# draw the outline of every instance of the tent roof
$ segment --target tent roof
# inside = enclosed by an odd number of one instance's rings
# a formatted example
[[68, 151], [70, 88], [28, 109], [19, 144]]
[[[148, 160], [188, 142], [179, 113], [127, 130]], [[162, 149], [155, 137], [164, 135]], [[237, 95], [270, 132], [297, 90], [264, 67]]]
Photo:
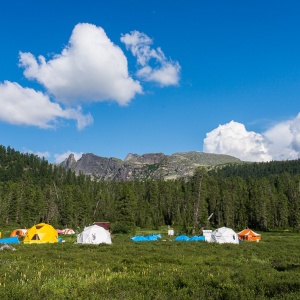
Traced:
[[205, 241], [205, 237], [203, 236], [194, 236], [188, 239], [190, 240], [187, 241]]
[[176, 236], [178, 237], [174, 238], [174, 241], [188, 241], [189, 239], [189, 237], [185, 235], [179, 235], [181, 236]]
[[150, 241], [143, 236], [134, 236], [136, 237], [132, 237], [131, 240], [135, 242], [148, 241]]
[[254, 236], [261, 236], [261, 235], [257, 233], [250, 229], [245, 229], [238, 233], [239, 236], [245, 236], [249, 235]]
[[131, 240], [136, 242], [145, 241], [157, 241], [160, 237], [161, 239], [161, 235], [159, 234], [152, 234], [154, 235], [140, 236], [136, 236], [131, 238]]

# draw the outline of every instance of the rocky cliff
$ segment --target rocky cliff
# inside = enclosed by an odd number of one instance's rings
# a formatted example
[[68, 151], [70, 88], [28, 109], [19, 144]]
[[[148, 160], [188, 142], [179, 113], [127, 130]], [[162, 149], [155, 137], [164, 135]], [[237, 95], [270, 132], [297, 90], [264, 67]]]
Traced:
[[78, 174], [81, 172], [86, 175], [89, 175], [96, 180], [107, 180], [124, 181], [136, 179], [144, 179], [148, 178], [157, 179], [161, 178], [166, 179], [186, 178], [192, 176], [196, 168], [202, 166], [207, 166], [211, 167], [221, 165], [232, 163], [241, 163], [240, 160], [232, 156], [216, 154], [211, 154], [200, 152], [183, 152], [170, 155], [166, 155], [162, 153], [153, 153], [140, 155], [134, 154], [128, 154], [124, 161], [117, 158], [109, 158], [97, 156], [91, 153], [85, 154], [77, 161], [75, 159], [72, 153], [65, 161], [61, 163], [61, 166], [67, 169], [71, 169]]

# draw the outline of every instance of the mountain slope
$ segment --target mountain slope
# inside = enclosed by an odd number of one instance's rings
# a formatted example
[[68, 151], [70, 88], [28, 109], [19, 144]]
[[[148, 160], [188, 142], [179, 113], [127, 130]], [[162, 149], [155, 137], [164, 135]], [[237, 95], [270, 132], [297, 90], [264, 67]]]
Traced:
[[78, 174], [80, 173], [91, 176], [97, 180], [109, 180], [124, 181], [138, 179], [145, 179], [149, 178], [154, 179], [160, 179], [158, 178], [169, 179], [186, 178], [193, 175], [196, 168], [202, 166], [206, 166], [210, 167], [227, 164], [242, 163], [239, 159], [228, 155], [215, 154], [211, 154], [200, 152], [181, 152], [170, 155], [166, 155], [162, 153], [154, 153], [139, 155], [130, 153], [123, 161], [117, 158], [108, 158], [95, 155], [91, 153], [85, 154], [77, 161], [75, 159], [73, 153], [65, 161], [61, 163], [62, 167], [73, 170]]

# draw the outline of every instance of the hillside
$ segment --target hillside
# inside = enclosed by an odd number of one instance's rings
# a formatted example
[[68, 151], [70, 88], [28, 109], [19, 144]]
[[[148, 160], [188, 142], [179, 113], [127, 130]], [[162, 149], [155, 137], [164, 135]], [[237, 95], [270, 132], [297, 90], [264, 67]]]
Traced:
[[[162, 226], [175, 224], [184, 233], [200, 230], [204, 226], [220, 227], [226, 223], [228, 227], [241, 228], [249, 227], [255, 230], [300, 230], [299, 197], [300, 160], [264, 163], [239, 163], [234, 159], [194, 152], [178, 153], [168, 156], [161, 153], [139, 155], [129, 154], [124, 161], [116, 158], [102, 158], [92, 154], [86, 154], [77, 162], [72, 154], [64, 163], [64, 168], [49, 163], [32, 154], [25, 154], [0, 145], [0, 225], [11, 225], [15, 224], [16, 228], [27, 228], [39, 222], [51, 223], [57, 227], [83, 227], [97, 220], [111, 222], [113, 233], [131, 232], [138, 228], [150, 228], [157, 229]], [[218, 172], [207, 172], [202, 168], [197, 169], [193, 175], [185, 180], [151, 180], [155, 176], [165, 178], [171, 178], [172, 172], [177, 176], [188, 176], [196, 167], [202, 165]], [[91, 174], [101, 171], [103, 180], [92, 180], [91, 176], [84, 176], [80, 168]], [[150, 180], [127, 180], [128, 178], [149, 178]], [[207, 218], [213, 213], [208, 225]], [[77, 170], [77, 176], [71, 169]], [[232, 162], [226, 165], [227, 159]]]
[[89, 175], [98, 180], [106, 180], [125, 181], [137, 179], [148, 179], [146, 178], [157, 179], [161, 178], [168, 179], [188, 178], [192, 176], [197, 168], [201, 166], [205, 166], [210, 167], [229, 164], [241, 163], [242, 161], [234, 157], [228, 155], [214, 154], [192, 151], [194, 152], [181, 152], [170, 155], [166, 155], [162, 153], [154, 153], [139, 155], [129, 153], [124, 160], [113, 158], [100, 157], [91, 153], [85, 154], [77, 161], [75, 159], [72, 153], [63, 163], [59, 164], [66, 169], [70, 169], [74, 171], [78, 174], [81, 173], [85, 175]]

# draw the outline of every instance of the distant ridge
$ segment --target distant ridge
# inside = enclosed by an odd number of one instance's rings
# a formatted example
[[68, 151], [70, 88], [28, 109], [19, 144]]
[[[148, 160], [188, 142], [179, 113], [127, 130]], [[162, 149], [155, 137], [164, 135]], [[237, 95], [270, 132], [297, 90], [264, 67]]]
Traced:
[[170, 155], [166, 155], [162, 153], [152, 153], [140, 155], [129, 153], [124, 160], [116, 158], [111, 158], [101, 157], [91, 153], [83, 154], [81, 158], [77, 161], [72, 153], [65, 161], [63, 161], [60, 165], [66, 169], [70, 169], [74, 171], [78, 174], [80, 173], [88, 175], [97, 180], [104, 180], [127, 181], [137, 179], [157, 179], [162, 178], [167, 180], [174, 179], [191, 177], [197, 168], [201, 166], [211, 167], [230, 164], [243, 163], [240, 159], [227, 155], [206, 153], [200, 152], [193, 151], [189, 152], [180, 152]]

